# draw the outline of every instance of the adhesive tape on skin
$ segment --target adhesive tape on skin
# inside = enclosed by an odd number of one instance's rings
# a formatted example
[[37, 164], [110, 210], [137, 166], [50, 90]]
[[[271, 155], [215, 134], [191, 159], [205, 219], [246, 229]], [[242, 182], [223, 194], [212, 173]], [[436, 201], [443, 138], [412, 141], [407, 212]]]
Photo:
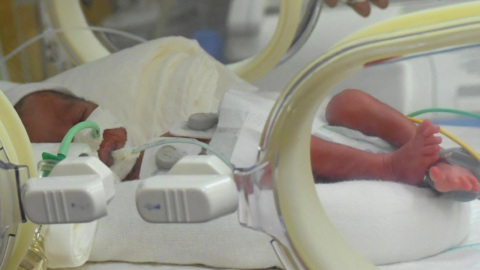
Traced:
[[[87, 119], [88, 121], [92, 121], [98, 124], [101, 130], [99, 138], [93, 138], [91, 135], [91, 129], [86, 129], [81, 131], [75, 136], [74, 141], [75, 142], [85, 143], [89, 145], [94, 152], [98, 151], [103, 139], [103, 131], [110, 129], [125, 128], [121, 123], [110, 111], [106, 110], [99, 106], [91, 114]], [[125, 155], [123, 151], [118, 151], [118, 150], [111, 153], [114, 159], [114, 163], [110, 169], [121, 179], [125, 178], [134, 166], [138, 155]], [[127, 148], [132, 148], [134, 145], [127, 131], [127, 140], [124, 147]]]
[[124, 128], [124, 127], [111, 112], [106, 110], [99, 106], [96, 108], [86, 120], [94, 122], [98, 124], [101, 130], [99, 138], [93, 138], [91, 134], [91, 129], [86, 129], [79, 132], [74, 138], [74, 142], [83, 143], [88, 144], [94, 151], [98, 151], [100, 145], [103, 140], [103, 131], [109, 129]]
[[117, 175], [120, 180], [120, 181], [124, 179], [130, 173], [134, 166], [138, 157], [139, 157], [139, 154], [132, 154], [131, 152], [131, 148], [124, 148], [113, 152], [112, 155], [114, 159], [114, 163], [110, 169]]

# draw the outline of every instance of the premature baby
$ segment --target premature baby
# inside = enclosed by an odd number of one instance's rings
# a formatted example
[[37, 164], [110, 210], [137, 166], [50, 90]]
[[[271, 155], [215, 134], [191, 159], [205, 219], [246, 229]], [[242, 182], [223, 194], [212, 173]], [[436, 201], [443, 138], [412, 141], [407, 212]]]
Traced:
[[[435, 184], [435, 188], [442, 193], [454, 190], [479, 191], [480, 186], [474, 175], [467, 169], [453, 166], [441, 161], [439, 157], [441, 138], [434, 135], [441, 129], [427, 120], [417, 127], [404, 116], [392, 108], [360, 90], [346, 90], [333, 98], [327, 108], [326, 117], [330, 125], [341, 126], [360, 131], [366, 135], [381, 137], [399, 149], [389, 154], [374, 154], [355, 149], [348, 146], [326, 141], [313, 136], [311, 142], [311, 157], [313, 173], [321, 178], [336, 181], [355, 179], [364, 179], [396, 181], [419, 186], [423, 181], [425, 174], [428, 173]], [[20, 100], [15, 107], [26, 129], [31, 141], [35, 143], [60, 142], [70, 128], [80, 122], [85, 121], [98, 106], [94, 103], [62, 93], [47, 90], [29, 94]], [[124, 128], [104, 129], [104, 139], [98, 151], [99, 158], [110, 167], [113, 163], [112, 152], [124, 147], [127, 139], [127, 132]], [[142, 154], [125, 179], [126, 180], [138, 179], [142, 160]]]

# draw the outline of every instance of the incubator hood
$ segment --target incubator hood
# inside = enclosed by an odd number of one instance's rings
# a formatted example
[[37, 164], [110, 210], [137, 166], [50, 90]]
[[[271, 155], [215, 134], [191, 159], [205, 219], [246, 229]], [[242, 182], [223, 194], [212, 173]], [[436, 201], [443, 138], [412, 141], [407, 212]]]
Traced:
[[[319, 59], [315, 60], [296, 77], [283, 92], [273, 108], [264, 131], [259, 149], [257, 166], [249, 169], [236, 169], [233, 176], [240, 185], [238, 206], [239, 222], [247, 227], [267, 233], [274, 238], [273, 245], [278, 256], [286, 269], [336, 270], [341, 269], [377, 269], [373, 264], [355, 252], [343, 239], [328, 220], [314, 190], [309, 157], [309, 142], [311, 123], [318, 108], [327, 91], [340, 80], [374, 63], [390, 61], [458, 48], [480, 44], [480, 3], [476, 2], [416, 13], [387, 21], [366, 29], [344, 40]], [[21, 209], [20, 195], [8, 201], [13, 195], [4, 193], [12, 189], [11, 184], [22, 185], [30, 178], [37, 177], [36, 166], [27, 134], [17, 114], [4, 95], [0, 92], [0, 174], [2, 198], [1, 221], [2, 231], [0, 257], [0, 269], [17, 269], [26, 253], [34, 233], [35, 225], [27, 221]], [[279, 25], [272, 41], [265, 50], [254, 58], [230, 67], [240, 76], [250, 82], [256, 81], [287, 57], [305, 41], [314, 26], [320, 10], [320, 1], [312, 1], [304, 19], [302, 19], [302, 4], [297, 1], [282, 0]], [[61, 32], [61, 44], [67, 48], [71, 57], [80, 64], [96, 60], [110, 54], [91, 32], [79, 31]], [[53, 0], [48, 3], [51, 15], [57, 27], [67, 30], [71, 28], [83, 28], [87, 25], [78, 2]], [[21, 215], [12, 215], [13, 211]]]
[[[377, 269], [374, 265], [355, 253], [336, 231], [326, 217], [315, 192], [313, 177], [310, 171], [310, 134], [311, 124], [325, 94], [340, 80], [374, 63], [391, 61], [468, 46], [478, 46], [480, 26], [479, 2], [415, 13], [387, 21], [368, 28], [342, 41], [323, 56], [313, 62], [299, 74], [282, 93], [270, 114], [262, 138], [258, 158], [258, 166], [246, 171], [237, 171], [237, 176], [244, 184], [239, 205], [240, 221], [248, 226], [264, 231], [275, 237], [282, 245], [283, 256], [292, 269]], [[253, 186], [257, 187], [253, 196], [249, 194], [246, 186]], [[274, 195], [264, 198], [266, 189], [272, 189]], [[269, 207], [276, 209], [276, 213], [268, 211]], [[272, 213], [268, 219], [264, 213]], [[272, 225], [271, 220], [276, 220], [276, 225]]]

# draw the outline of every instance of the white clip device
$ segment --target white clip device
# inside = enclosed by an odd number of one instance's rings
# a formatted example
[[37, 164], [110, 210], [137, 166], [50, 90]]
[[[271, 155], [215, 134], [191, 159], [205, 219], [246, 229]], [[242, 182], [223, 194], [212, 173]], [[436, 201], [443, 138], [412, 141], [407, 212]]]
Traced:
[[26, 184], [22, 186], [22, 199], [25, 213], [29, 220], [37, 224], [83, 223], [95, 220], [107, 215], [107, 205], [113, 198], [115, 194], [114, 186], [116, 175], [96, 157], [76, 157], [74, 158], [67, 158], [56, 165], [53, 169], [48, 177], [29, 179]]
[[141, 217], [148, 222], [157, 223], [195, 223], [208, 221], [233, 212], [237, 209], [238, 203], [238, 194], [235, 182], [233, 181], [231, 169], [226, 165], [216, 156], [186, 156], [177, 162], [167, 175], [159, 175], [146, 179], [139, 185], [136, 195], [136, 201], [137, 209]]

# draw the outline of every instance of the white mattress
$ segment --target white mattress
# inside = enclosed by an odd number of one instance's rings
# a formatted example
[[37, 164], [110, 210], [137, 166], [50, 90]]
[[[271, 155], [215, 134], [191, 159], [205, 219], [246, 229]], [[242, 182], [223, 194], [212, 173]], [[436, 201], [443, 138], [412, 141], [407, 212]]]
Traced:
[[[455, 270], [459, 269], [466, 270], [475, 270], [480, 269], [480, 200], [472, 202], [471, 229], [470, 235], [461, 245], [443, 253], [418, 261], [390, 265], [380, 266], [380, 270]], [[201, 270], [213, 269], [197, 266], [180, 266], [149, 264], [137, 264], [114, 262], [109, 262], [105, 263], [89, 263], [75, 270], [129, 270], [133, 269], [138, 270]], [[460, 138], [474, 149], [480, 152], [480, 129], [468, 127], [453, 127], [449, 126], [443, 128]], [[455, 143], [445, 139], [442, 145], [446, 148], [455, 147]], [[226, 270], [216, 268], [214, 270]]]
[[[472, 208], [471, 231], [470, 235], [460, 246], [435, 256], [418, 261], [384, 266], [380, 266], [380, 270], [429, 270], [433, 269], [438, 270], [455, 270], [459, 269], [466, 270], [473, 270], [480, 269], [480, 237], [480, 201], [472, 202]], [[214, 269], [197, 266], [177, 266], [169, 265], [147, 264], [137, 264], [118, 262], [109, 262], [105, 263], [89, 263], [75, 270], [128, 270], [132, 269], [139, 270], [203, 270]], [[219, 269], [215, 268], [215, 270], [227, 270], [225, 269]]]

